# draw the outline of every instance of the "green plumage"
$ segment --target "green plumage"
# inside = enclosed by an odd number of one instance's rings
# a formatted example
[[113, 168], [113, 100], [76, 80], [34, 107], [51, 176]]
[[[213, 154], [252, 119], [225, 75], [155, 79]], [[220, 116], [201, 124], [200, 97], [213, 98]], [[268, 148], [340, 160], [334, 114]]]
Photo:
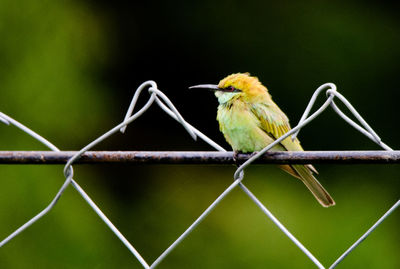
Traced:
[[[259, 82], [257, 78], [241, 73], [231, 75], [221, 80], [215, 93], [219, 102], [217, 117], [220, 127], [220, 129], [228, 143], [232, 146], [233, 150], [246, 153], [249, 152], [259, 151], [290, 130], [289, 122], [287, 117], [273, 101], [266, 88]], [[281, 168], [292, 175], [302, 180], [320, 203], [326, 207], [336, 204], [331, 197], [314, 176], [312, 172], [316, 172], [315, 168], [310, 165], [280, 165]], [[279, 144], [273, 147], [271, 151], [301, 151], [303, 150], [298, 139], [292, 140], [289, 136]]]

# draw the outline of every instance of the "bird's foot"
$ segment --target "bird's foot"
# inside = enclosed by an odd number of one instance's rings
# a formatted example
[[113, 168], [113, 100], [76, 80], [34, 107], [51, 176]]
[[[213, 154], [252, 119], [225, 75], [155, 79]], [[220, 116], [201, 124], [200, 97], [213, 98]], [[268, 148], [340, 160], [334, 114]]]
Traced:
[[239, 154], [243, 154], [243, 152], [238, 151], [234, 151], [233, 155], [233, 159], [236, 165], [237, 166], [239, 167], [241, 165], [246, 161], [251, 158], [259, 152], [252, 152], [246, 160], [239, 160]]
[[238, 158], [238, 156], [240, 153], [240, 151], [234, 151], [233, 154], [233, 158], [235, 164], [237, 164], [235, 165], [239, 167], [241, 164]]
[[252, 158], [254, 156], [259, 152], [257, 151], [253, 152], [252, 152], [249, 157], [248, 159]]

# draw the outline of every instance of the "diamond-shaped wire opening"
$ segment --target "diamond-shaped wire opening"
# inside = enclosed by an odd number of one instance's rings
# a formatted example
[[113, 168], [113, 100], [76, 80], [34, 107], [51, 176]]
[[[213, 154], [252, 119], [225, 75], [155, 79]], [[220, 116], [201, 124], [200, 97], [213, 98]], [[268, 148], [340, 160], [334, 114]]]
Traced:
[[[235, 188], [239, 186], [256, 204], [282, 231], [285, 235], [289, 237], [318, 268], [325, 268], [285, 227], [258, 199], [242, 182], [244, 175], [244, 169], [268, 150], [291, 134], [293, 139], [298, 133], [300, 129], [310, 122], [323, 112], [328, 106], [332, 107], [336, 113], [352, 126], [386, 150], [391, 150], [391, 148], [384, 144], [379, 137], [348, 101], [341, 94], [336, 91], [336, 87], [333, 83], [328, 83], [321, 86], [315, 91], [300, 121], [296, 127], [250, 158], [237, 169], [234, 175], [234, 182], [206, 209], [184, 233], [176, 240], [150, 265], [143, 259], [139, 253], [118, 230], [77, 183], [73, 179], [73, 173], [72, 164], [85, 152], [94, 146], [118, 131], [124, 132], [127, 125], [139, 117], [155, 102], [169, 115], [176, 120], [181, 123], [193, 138], [199, 137], [217, 150], [221, 151], [225, 150], [194, 127], [185, 121], [168, 97], [161, 92], [154, 81], [148, 81], [141, 84], [135, 93], [125, 118], [124, 121], [90, 143], [71, 158], [65, 166], [64, 173], [66, 180], [56, 195], [48, 206], [37, 215], [24, 224], [1, 242], [0, 247], [2, 246], [46, 214], [54, 207], [58, 200], [62, 195], [66, 187], [71, 184], [105, 223], [117, 236], [145, 268], [154, 268], [181, 242], [185, 239], [188, 234], [195, 229], [208, 214]], [[400, 205], [400, 199], [364, 234], [328, 268], [334, 268], [353, 250]], [[12, 124], [42, 143], [54, 151], [60, 150], [44, 138], [20, 123], [5, 114], [0, 112], [0, 121], [6, 124]], [[143, 89], [149, 85], [149, 90], [150, 96], [146, 104], [136, 113], [132, 115], [136, 103]], [[328, 98], [322, 106], [310, 116], [308, 116], [317, 97], [325, 89]], [[352, 120], [335, 105], [334, 101], [335, 97], [339, 99], [349, 110], [355, 117], [360, 122], [361, 126]]]

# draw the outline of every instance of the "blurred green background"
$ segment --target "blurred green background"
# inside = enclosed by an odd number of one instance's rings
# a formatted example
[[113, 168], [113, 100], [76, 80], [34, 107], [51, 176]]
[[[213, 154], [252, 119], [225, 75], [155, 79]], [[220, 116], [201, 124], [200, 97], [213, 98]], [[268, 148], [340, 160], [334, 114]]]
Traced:
[[[217, 101], [210, 92], [187, 91], [188, 86], [203, 83], [215, 83], [233, 72], [249, 72], [257, 76], [269, 89], [278, 105], [287, 113], [293, 125], [298, 121], [313, 91], [324, 82], [333, 82], [378, 133], [386, 143], [395, 149], [399, 148], [398, 105], [399, 96], [398, 77], [400, 66], [400, 21], [398, 4], [357, 1], [308, 1], [295, 3], [264, 1], [141, 1], [23, 1], [1, 0], [0, 5], [0, 109], [39, 133], [64, 150], [78, 150], [121, 121], [136, 87], [145, 80], [152, 79], [170, 98], [188, 121], [229, 150], [215, 121]], [[158, 257], [204, 210], [232, 181], [234, 166], [139, 166], [122, 165], [75, 165], [75, 178], [105, 213], [149, 263]], [[319, 179], [337, 201], [337, 207], [326, 209], [321, 207], [301, 183], [273, 166], [259, 166], [247, 168], [245, 183], [306, 247], [325, 265], [329, 265], [382, 215], [400, 197], [399, 165], [318, 165]], [[315, 268], [311, 261], [279, 231], [244, 193], [235, 189], [158, 267], [165, 268]], [[0, 268], [142, 268], [139, 263], [70, 186], [52, 212], [0, 249]], [[0, 239], [4, 238], [47, 205], [63, 182], [62, 166], [2, 165], [0, 169]], [[128, 127], [126, 134], [117, 134], [94, 149], [102, 150], [213, 150], [202, 141], [194, 142], [179, 124], [155, 107]], [[400, 212], [396, 211], [362, 244], [341, 263], [340, 268], [400, 268]], [[300, 133], [304, 148], [311, 150], [380, 149], [328, 110]], [[2, 125], [0, 131], [0, 150], [46, 150], [43, 146], [15, 128]]]

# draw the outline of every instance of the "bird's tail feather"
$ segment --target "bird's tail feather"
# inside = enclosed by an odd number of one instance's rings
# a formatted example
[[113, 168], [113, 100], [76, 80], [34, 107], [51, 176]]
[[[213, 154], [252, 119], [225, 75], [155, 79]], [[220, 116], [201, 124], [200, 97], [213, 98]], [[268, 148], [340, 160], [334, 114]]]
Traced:
[[324, 188], [312, 174], [312, 172], [306, 166], [302, 165], [292, 165], [291, 168], [296, 171], [298, 175], [303, 182], [307, 187], [322, 206], [327, 207], [335, 205], [335, 201], [333, 199], [329, 194]]

